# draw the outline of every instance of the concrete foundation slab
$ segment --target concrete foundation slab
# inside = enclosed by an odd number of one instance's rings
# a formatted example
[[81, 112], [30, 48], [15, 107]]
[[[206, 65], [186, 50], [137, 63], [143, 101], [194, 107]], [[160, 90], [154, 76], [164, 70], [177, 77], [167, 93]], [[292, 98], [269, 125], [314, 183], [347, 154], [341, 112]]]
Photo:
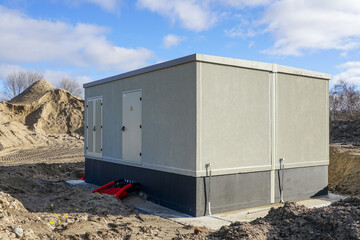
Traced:
[[[257, 218], [266, 216], [270, 209], [273, 207], [279, 207], [284, 205], [280, 203], [250, 208], [218, 214], [211, 215], [199, 217], [192, 217], [188, 215], [180, 213], [170, 209], [136, 197], [125, 199], [124, 203], [132, 206], [144, 213], [157, 215], [161, 217], [167, 218], [176, 222], [186, 225], [192, 225], [196, 227], [204, 227], [215, 230], [221, 229], [220, 228], [225, 225], [229, 225], [236, 221], [249, 222], [254, 220]], [[324, 196], [305, 199], [299, 201], [295, 201], [298, 205], [303, 205], [309, 208], [313, 208], [329, 206], [331, 203], [339, 200], [345, 198], [345, 196], [338, 195], [329, 193], [329, 194]]]

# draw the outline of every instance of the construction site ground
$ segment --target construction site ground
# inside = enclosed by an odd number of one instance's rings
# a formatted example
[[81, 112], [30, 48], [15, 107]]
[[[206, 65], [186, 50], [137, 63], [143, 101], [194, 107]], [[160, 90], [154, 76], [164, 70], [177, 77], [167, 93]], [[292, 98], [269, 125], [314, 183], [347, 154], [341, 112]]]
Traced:
[[[69, 186], [65, 181], [81, 178], [84, 173], [84, 163], [82, 139], [68, 136], [62, 143], [37, 148], [21, 149], [14, 148], [10, 151], [2, 151], [0, 159], [0, 239], [16, 239], [15, 229], [20, 227], [23, 231], [23, 239], [240, 239], [286, 239], [290, 237], [294, 239], [355, 239], [360, 239], [360, 198], [354, 197], [339, 201], [329, 206], [331, 199], [323, 198], [303, 201], [256, 208], [199, 218], [192, 218], [145, 201], [141, 196], [130, 196], [123, 200], [107, 195], [92, 194], [90, 190], [75, 186]], [[341, 148], [336, 154], [348, 152]], [[308, 208], [304, 206], [313, 207], [320, 208]]]

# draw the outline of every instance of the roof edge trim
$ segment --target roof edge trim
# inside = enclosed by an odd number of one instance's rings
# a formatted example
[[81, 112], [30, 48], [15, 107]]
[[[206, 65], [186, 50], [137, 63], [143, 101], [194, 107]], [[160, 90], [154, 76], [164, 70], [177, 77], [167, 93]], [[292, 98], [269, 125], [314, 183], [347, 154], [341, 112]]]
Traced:
[[195, 61], [217, 64], [223, 65], [240, 67], [244, 68], [253, 69], [271, 72], [275, 72], [308, 77], [318, 78], [328, 80], [332, 78], [330, 74], [323, 73], [302, 69], [280, 65], [276, 64], [245, 60], [240, 59], [223, 57], [200, 54], [193, 54], [187, 56], [164, 62], [156, 64], [135, 70], [109, 77], [83, 84], [83, 87], [86, 88], [101, 84], [126, 78], [170, 67]]
[[192, 54], [187, 56], [160, 63], [152, 65], [142, 68], [127, 72], [113, 76], [109, 77], [83, 84], [84, 89], [85, 88], [105, 83], [118, 80], [125, 78], [150, 72], [173, 66], [182, 64], [194, 61], [196, 60], [196, 54]]

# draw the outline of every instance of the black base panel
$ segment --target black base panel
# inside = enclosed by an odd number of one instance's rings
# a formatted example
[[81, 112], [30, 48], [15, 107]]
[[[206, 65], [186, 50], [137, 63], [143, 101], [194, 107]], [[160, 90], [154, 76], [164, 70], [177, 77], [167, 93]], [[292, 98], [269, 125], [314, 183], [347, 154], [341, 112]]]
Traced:
[[[210, 177], [194, 177], [138, 167], [108, 162], [86, 158], [85, 164], [86, 180], [87, 182], [99, 185], [103, 185], [111, 181], [119, 179], [126, 179], [138, 182], [142, 185], [143, 192], [147, 194], [149, 200], [172, 209], [194, 216], [203, 216], [209, 214], [208, 201], [209, 185], [211, 186], [210, 197], [212, 213], [218, 213], [240, 209], [270, 204], [270, 171], [232, 174], [215, 176], [212, 176], [210, 184]], [[291, 169], [285, 169], [284, 172], [280, 171], [276, 171], [276, 176], [275, 201], [280, 202], [280, 187], [284, 188], [284, 200], [287, 201], [302, 199], [314, 196], [327, 194], [327, 166], [316, 166]]]
[[148, 195], [149, 199], [159, 204], [184, 213], [194, 216], [196, 215], [196, 178], [182, 175], [142, 168], [138, 167], [125, 165], [85, 158], [85, 164], [86, 182], [87, 182], [99, 185], [103, 185], [111, 181], [119, 179], [126, 179], [138, 182], [140, 183], [144, 192]]
[[283, 188], [283, 195], [284, 201], [290, 201], [308, 198], [328, 194], [328, 166], [314, 166], [312, 167], [304, 167], [296, 168], [281, 170], [276, 170], [275, 187], [275, 201], [278, 202], [280, 201], [280, 189]]

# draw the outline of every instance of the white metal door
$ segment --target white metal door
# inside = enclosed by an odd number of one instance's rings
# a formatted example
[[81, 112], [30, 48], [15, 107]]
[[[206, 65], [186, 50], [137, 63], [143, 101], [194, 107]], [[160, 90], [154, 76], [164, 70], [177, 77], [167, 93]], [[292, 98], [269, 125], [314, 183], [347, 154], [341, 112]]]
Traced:
[[89, 155], [101, 157], [102, 155], [102, 99], [100, 98], [95, 98], [87, 100], [87, 123], [86, 127], [87, 133], [86, 150], [86, 154]]
[[142, 94], [141, 90], [137, 90], [129, 92], [124, 92], [122, 96], [122, 159], [125, 161], [140, 163], [142, 158], [142, 143], [141, 145], [142, 137]]

